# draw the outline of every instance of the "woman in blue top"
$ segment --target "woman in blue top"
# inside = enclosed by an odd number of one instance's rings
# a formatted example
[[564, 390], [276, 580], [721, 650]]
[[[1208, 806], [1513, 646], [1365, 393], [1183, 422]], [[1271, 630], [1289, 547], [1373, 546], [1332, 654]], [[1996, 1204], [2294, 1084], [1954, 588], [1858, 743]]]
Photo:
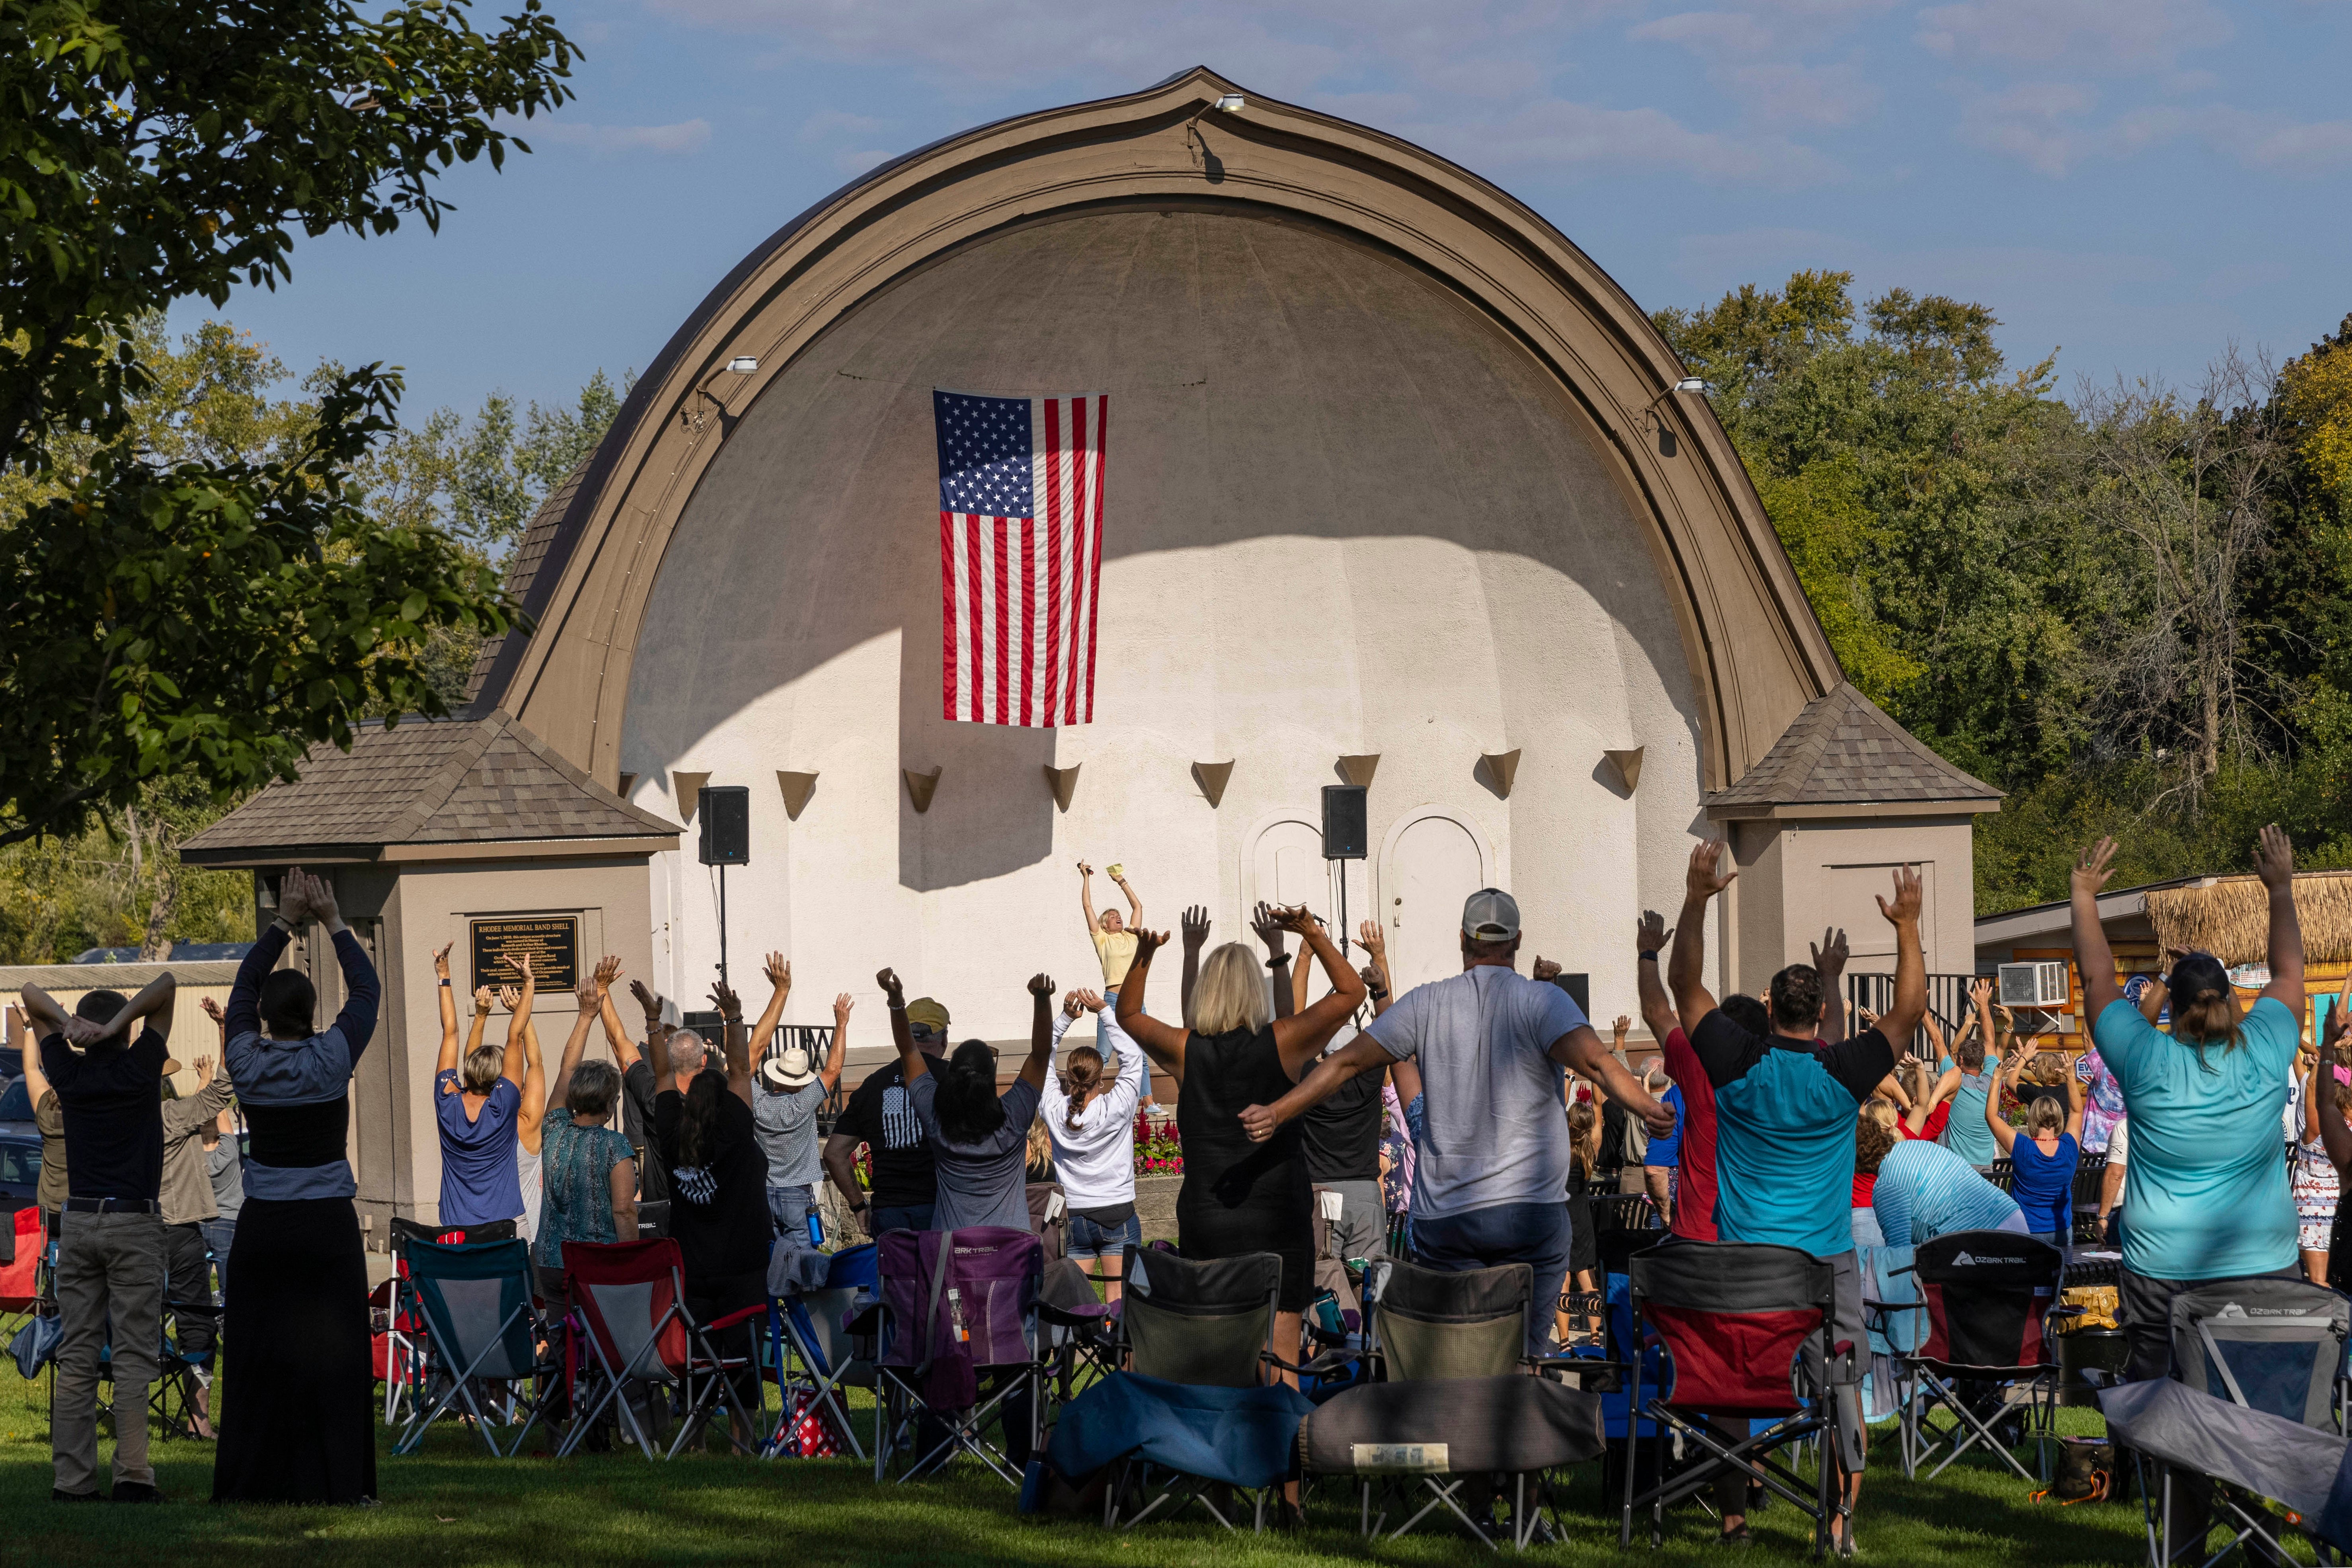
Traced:
[[1974, 1015], [1952, 1046], [1952, 1054], [1940, 1064], [1941, 1073], [1931, 1103], [1950, 1100], [1950, 1110], [1939, 1143], [1980, 1170], [1991, 1164], [2000, 1152], [1984, 1118], [2001, 1058], [1990, 1046], [1996, 1040], [1991, 981], [1979, 978], [1969, 985]]
[[526, 1046], [536, 985], [527, 953], [518, 963], [524, 982], [519, 994], [510, 986], [499, 994], [511, 1016], [504, 1050], [480, 1041], [488, 1013], [487, 986], [477, 990], [475, 1020], [460, 1069], [457, 1020], [445, 946], [436, 956], [443, 1033], [435, 1080], [435, 1110], [442, 1159], [437, 1222], [446, 1230], [463, 1230], [467, 1241], [513, 1239], [524, 1211], [517, 1152], [526, 1111], [536, 1121], [542, 1070]]
[[2000, 1089], [2013, 1089], [2027, 1058], [2022, 1050], [2014, 1052], [2007, 1070], [1996, 1076], [1996, 1092], [1986, 1100], [1984, 1117], [1994, 1141], [2014, 1163], [2011, 1193], [2023, 1213], [2029, 1234], [2064, 1249], [2070, 1243], [2073, 1226], [2073, 1184], [2080, 1156], [2080, 1136], [2084, 1115], [2084, 1083], [2074, 1073], [2065, 1074], [2067, 1102], [2063, 1110], [2055, 1097], [2038, 1096], [2026, 1106], [2024, 1136], [2000, 1113]]

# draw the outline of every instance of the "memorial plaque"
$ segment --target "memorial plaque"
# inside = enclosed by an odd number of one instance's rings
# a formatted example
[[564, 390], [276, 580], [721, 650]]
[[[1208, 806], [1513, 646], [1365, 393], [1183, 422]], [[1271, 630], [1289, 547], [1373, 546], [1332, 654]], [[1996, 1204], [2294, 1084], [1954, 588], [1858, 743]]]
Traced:
[[578, 916], [525, 916], [475, 919], [469, 921], [471, 972], [475, 985], [520, 985], [520, 973], [508, 963], [509, 957], [530, 956], [539, 994], [575, 990], [578, 981]]

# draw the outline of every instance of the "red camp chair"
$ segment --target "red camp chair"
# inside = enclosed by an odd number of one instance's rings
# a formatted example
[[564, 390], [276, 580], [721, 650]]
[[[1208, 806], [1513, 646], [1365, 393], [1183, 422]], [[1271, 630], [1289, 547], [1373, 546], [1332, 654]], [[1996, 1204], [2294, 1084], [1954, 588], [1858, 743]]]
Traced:
[[[1825, 1549], [1833, 1515], [1845, 1511], [1839, 1473], [1860, 1469], [1860, 1403], [1852, 1381], [1832, 1377], [1832, 1397], [1822, 1397], [1821, 1368], [1858, 1352], [1852, 1342], [1833, 1342], [1834, 1276], [1831, 1264], [1796, 1248], [1750, 1244], [1686, 1242], [1643, 1251], [1628, 1263], [1634, 1318], [1670, 1355], [1672, 1384], [1643, 1405], [1642, 1357], [1633, 1358], [1633, 1406], [1655, 1423], [1660, 1483], [1637, 1500], [1630, 1451], [1620, 1546], [1631, 1542], [1634, 1510], [1645, 1505], [1652, 1510], [1652, 1545], [1660, 1544], [1665, 1510], [1736, 1472], [1775, 1491], [1815, 1521], [1815, 1553]], [[1779, 1450], [1834, 1433], [1837, 1440], [1824, 1440], [1811, 1487], [1775, 1456]], [[1711, 1428], [1704, 1415], [1747, 1416], [1761, 1430], [1729, 1445]], [[1666, 1447], [1670, 1429], [1696, 1460], [1666, 1478]]]
[[[657, 1456], [624, 1393], [631, 1383], [643, 1382], [680, 1389], [685, 1413], [677, 1436], [664, 1457], [674, 1457], [709, 1416], [723, 1408], [742, 1420], [746, 1432], [764, 1432], [764, 1395], [758, 1409], [741, 1409], [729, 1375], [750, 1368], [756, 1381], [758, 1370], [754, 1354], [721, 1355], [709, 1336], [767, 1314], [767, 1303], [740, 1310], [704, 1325], [695, 1323], [684, 1302], [682, 1256], [675, 1238], [608, 1244], [563, 1243], [567, 1292], [587, 1329], [589, 1373], [597, 1386], [592, 1400], [583, 1405], [575, 1392], [573, 1408], [577, 1414], [558, 1457], [572, 1452], [609, 1405], [616, 1405], [620, 1421], [649, 1459]], [[731, 1434], [730, 1442], [747, 1454], [756, 1452]]]
[[39, 1209], [30, 1206], [14, 1212], [14, 1261], [0, 1267], [0, 1344], [5, 1344], [18, 1326], [10, 1320], [35, 1314], [45, 1302], [39, 1275], [47, 1243]]
[[[1927, 1312], [1929, 1331], [1916, 1352], [1896, 1358], [1897, 1386], [1903, 1399], [1903, 1456], [1906, 1478], [1914, 1476], [1940, 1448], [1949, 1449], [1927, 1475], [1931, 1480], [1971, 1447], [1982, 1447], [2029, 1482], [2047, 1480], [2048, 1444], [2053, 1438], [2059, 1375], [2050, 1321], [2080, 1314], [2081, 1309], [2057, 1304], [2064, 1258], [2056, 1247], [2016, 1233], [1981, 1230], [1946, 1233], [1916, 1247], [1913, 1267], [1924, 1300], [1881, 1310]], [[1973, 1407], [1960, 1388], [1961, 1381], [2006, 1386], [2012, 1396], [2004, 1396], [2002, 1415], [2021, 1405], [2022, 1434], [2035, 1440], [2042, 1476], [2027, 1470], [1996, 1433], [1995, 1420]], [[1951, 1419], [1940, 1426], [1932, 1418], [1939, 1406]]]

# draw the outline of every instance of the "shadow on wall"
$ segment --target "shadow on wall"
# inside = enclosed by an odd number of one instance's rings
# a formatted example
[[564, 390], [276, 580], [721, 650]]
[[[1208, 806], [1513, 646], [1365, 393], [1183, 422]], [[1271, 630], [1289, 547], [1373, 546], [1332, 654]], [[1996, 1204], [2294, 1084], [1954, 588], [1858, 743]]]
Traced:
[[941, 716], [939, 667], [916, 656], [900, 659], [900, 756], [903, 768], [921, 773], [940, 766], [941, 773], [927, 813], [917, 813], [903, 776], [898, 780], [900, 886], [927, 892], [998, 877], [1045, 859], [1052, 851], [1055, 804], [1041, 770], [1055, 760], [1055, 735], [1052, 729], [947, 722]]

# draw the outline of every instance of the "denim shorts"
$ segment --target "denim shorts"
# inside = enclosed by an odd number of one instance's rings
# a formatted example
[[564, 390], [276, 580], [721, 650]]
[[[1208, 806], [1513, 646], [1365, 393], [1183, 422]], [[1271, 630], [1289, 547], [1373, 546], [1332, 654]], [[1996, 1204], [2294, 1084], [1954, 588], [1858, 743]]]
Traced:
[[1141, 1247], [1142, 1239], [1139, 1215], [1131, 1213], [1122, 1224], [1104, 1226], [1074, 1209], [1069, 1215], [1065, 1254], [1074, 1258], [1121, 1257], [1127, 1246]]

